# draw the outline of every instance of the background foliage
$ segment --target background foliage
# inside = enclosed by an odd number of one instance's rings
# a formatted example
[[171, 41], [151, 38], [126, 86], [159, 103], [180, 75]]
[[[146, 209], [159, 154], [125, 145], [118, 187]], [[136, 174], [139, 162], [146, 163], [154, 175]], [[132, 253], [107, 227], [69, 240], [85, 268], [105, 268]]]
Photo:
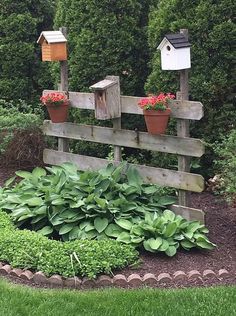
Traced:
[[0, 7], [0, 93], [0, 97], [9, 100], [23, 99], [28, 100], [35, 97], [43, 87], [50, 86], [50, 78], [47, 64], [40, 62], [41, 58], [39, 45], [36, 42], [39, 35], [42, 30], [48, 29], [52, 28], [52, 23], [54, 11], [53, 5], [54, 1], [50, 0], [41, 0], [37, 1], [29, 0], [24, 0], [16, 2], [8, 0], [1, 0]]
[[110, 1], [106, 0], [97, 1], [89, 0], [59, 0], [56, 14], [55, 23], [56, 28], [65, 24], [68, 29], [68, 33], [70, 57], [69, 63], [70, 69], [70, 88], [79, 91], [86, 91], [90, 85], [102, 79], [107, 75], [119, 75], [121, 80], [121, 89], [124, 94], [139, 95], [143, 92], [143, 87], [147, 74], [147, 65], [148, 57], [147, 38], [145, 26], [147, 25], [148, 9], [151, 0], [145, 0], [141, 1], [133, 0]]
[[[221, 133], [224, 134], [234, 128], [236, 116], [234, 95], [235, 87], [235, 73], [232, 69], [234, 56], [233, 49], [233, 44], [235, 36], [236, 28], [233, 22], [233, 14], [235, 7], [234, 1], [230, 0], [208, 0], [200, 1], [174, 0], [170, 1], [160, 0], [155, 8], [151, 11], [148, 31], [149, 37], [149, 44], [152, 51], [151, 71], [146, 84], [146, 91], [155, 93], [159, 91], [176, 91], [179, 89], [178, 84], [178, 72], [172, 71], [162, 71], [160, 64], [160, 53], [155, 50], [157, 46], [165, 34], [173, 32], [178, 32], [182, 28], [187, 28], [189, 32], [190, 41], [192, 45], [191, 50], [192, 67], [190, 73], [190, 99], [200, 101], [204, 104], [205, 113], [204, 118], [199, 122], [194, 122], [194, 126], [192, 126], [192, 135], [196, 137], [203, 137], [209, 144], [218, 139]], [[205, 156], [203, 162], [208, 171], [213, 158], [212, 151], [208, 148], [208, 155]]]

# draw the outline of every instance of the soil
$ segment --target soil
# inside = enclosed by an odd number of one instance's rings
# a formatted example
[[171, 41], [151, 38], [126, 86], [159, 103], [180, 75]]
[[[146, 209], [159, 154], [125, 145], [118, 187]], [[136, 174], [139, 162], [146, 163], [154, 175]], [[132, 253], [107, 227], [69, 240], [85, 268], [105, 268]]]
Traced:
[[[228, 205], [223, 199], [208, 192], [199, 193], [191, 193], [191, 207], [202, 209], [206, 215], [206, 225], [209, 230], [209, 239], [218, 246], [215, 249], [210, 251], [201, 251], [196, 249], [189, 252], [181, 250], [173, 257], [171, 258], [161, 254], [155, 254], [144, 252], [140, 252], [141, 263], [139, 267], [133, 268], [129, 267], [121, 271], [116, 272], [128, 276], [133, 273], [138, 273], [141, 277], [146, 273], [152, 273], [157, 275], [164, 272], [172, 274], [180, 269], [186, 273], [192, 270], [197, 270], [201, 273], [206, 269], [210, 269], [217, 273], [221, 269], [227, 269], [231, 276], [236, 275], [236, 207]], [[15, 168], [0, 168], [0, 186], [3, 185], [4, 181], [13, 175], [14, 175]], [[214, 285], [218, 284], [217, 281], [211, 280], [204, 285]], [[232, 280], [228, 280], [225, 284], [235, 284], [235, 276]], [[17, 282], [17, 279], [11, 278], [11, 280]]]

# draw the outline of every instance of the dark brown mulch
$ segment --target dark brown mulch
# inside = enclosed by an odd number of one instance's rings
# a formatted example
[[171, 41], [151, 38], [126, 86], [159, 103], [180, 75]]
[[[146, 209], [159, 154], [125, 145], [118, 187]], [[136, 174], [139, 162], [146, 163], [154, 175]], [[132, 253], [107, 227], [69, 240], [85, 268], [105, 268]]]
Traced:
[[[143, 262], [138, 271], [141, 275], [150, 272], [157, 274], [162, 272], [171, 273], [180, 270], [187, 272], [191, 270], [197, 270], [202, 273], [204, 269], [218, 270], [223, 268], [236, 274], [236, 209], [230, 206], [223, 200], [209, 192], [204, 192], [200, 194], [193, 193], [191, 196], [191, 207], [202, 209], [206, 214], [206, 225], [209, 230], [209, 239], [217, 245], [216, 249], [209, 251], [202, 251], [195, 249], [188, 252], [181, 249], [173, 258], [169, 258], [164, 255], [159, 254], [157, 255], [145, 252], [140, 255]], [[131, 270], [126, 268], [123, 272], [127, 275], [130, 274]]]
[[[189, 252], [183, 250], [179, 251], [175, 257], [171, 258], [161, 254], [141, 253], [142, 264], [137, 268], [127, 268], [121, 271], [127, 276], [133, 273], [138, 273], [141, 277], [146, 273], [152, 273], [157, 275], [164, 272], [172, 274], [177, 271], [181, 270], [187, 273], [191, 270], [197, 270], [202, 273], [206, 269], [211, 269], [215, 272], [223, 268], [235, 275], [236, 271], [236, 208], [229, 205], [222, 199], [209, 192], [204, 192], [200, 194], [194, 193], [191, 196], [191, 206], [195, 208], [201, 208], [206, 214], [206, 225], [210, 231], [209, 236], [210, 240], [216, 244], [217, 244], [217, 248], [211, 251], [207, 251], [193, 250]], [[14, 174], [14, 168], [0, 168], [0, 186], [3, 184], [5, 180]], [[217, 282], [209, 281], [204, 285], [210, 285], [217, 284]], [[230, 281], [224, 284], [232, 284], [236, 281]]]

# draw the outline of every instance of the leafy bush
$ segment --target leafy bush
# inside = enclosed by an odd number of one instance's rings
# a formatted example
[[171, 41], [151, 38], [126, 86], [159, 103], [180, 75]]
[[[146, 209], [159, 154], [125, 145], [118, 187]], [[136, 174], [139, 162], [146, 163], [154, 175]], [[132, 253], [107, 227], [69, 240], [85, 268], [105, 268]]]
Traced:
[[236, 172], [236, 130], [233, 130], [229, 135], [225, 136], [221, 142], [217, 142], [214, 146], [216, 155], [219, 157], [215, 162], [215, 171], [219, 174], [221, 179], [220, 183], [220, 193], [226, 195], [227, 199], [232, 202], [236, 201], [236, 176], [235, 178]]
[[0, 22], [0, 97], [6, 99], [32, 99], [42, 89], [43, 85], [49, 86], [50, 82], [50, 74], [46, 63], [41, 63], [40, 48], [36, 42], [39, 35], [42, 30], [48, 29], [52, 28], [52, 19], [54, 8], [54, 0], [49, 0], [41, 1], [25, 0], [15, 3], [9, 0], [5, 0], [1, 3]]
[[1, 212], [0, 210], [0, 230], [4, 229], [13, 230], [14, 228], [14, 226], [11, 219], [9, 215], [4, 212]]
[[155, 212], [165, 209], [167, 205], [173, 204], [176, 200], [174, 197], [160, 196], [160, 190], [158, 186], [143, 184], [142, 180], [136, 170], [130, 167], [125, 169], [125, 164], [120, 164], [117, 168], [110, 164], [106, 168], [99, 171], [93, 171], [79, 172], [76, 166], [68, 163], [59, 166], [55, 166], [46, 168], [50, 174], [47, 174], [45, 169], [39, 168], [35, 168], [32, 173], [25, 171], [19, 171], [15, 174], [23, 179], [13, 187], [15, 176], [7, 181], [4, 188], [0, 191], [0, 209], [10, 212], [12, 217], [18, 226], [29, 227], [45, 235], [51, 235], [57, 238], [63, 238], [63, 240], [82, 239], [101, 239], [110, 237], [109, 230], [114, 221], [120, 219], [142, 219], [147, 211]]
[[[14, 132], [18, 132], [21, 130], [30, 130], [35, 129], [40, 127], [42, 120], [38, 115], [31, 113], [23, 113], [19, 112], [17, 106], [16, 107], [11, 103], [6, 102], [1, 100], [0, 108], [0, 133], [1, 137], [0, 146], [0, 154], [4, 153], [14, 136]], [[5, 106], [9, 104], [9, 107]], [[4, 103], [4, 106], [1, 105]]]
[[13, 229], [10, 219], [8, 215], [0, 211], [0, 260], [10, 263], [13, 267], [20, 268], [27, 268], [36, 271], [42, 271], [48, 276], [55, 274], [59, 274], [66, 277], [79, 276], [86, 276], [90, 278], [94, 278], [100, 273], [112, 273], [112, 270], [122, 268], [137, 261], [138, 253], [132, 246], [124, 245], [112, 240], [104, 241], [91, 241], [87, 240], [79, 241], [72, 241], [63, 243], [59, 241], [51, 240], [37, 233], [25, 230]]
[[[149, 44], [152, 51], [151, 72], [146, 83], [146, 91], [154, 93], [161, 91], [167, 92], [170, 91], [175, 92], [179, 87], [179, 73], [175, 71], [162, 71], [160, 63], [160, 52], [157, 52], [156, 47], [161, 41], [164, 35], [173, 32], [179, 32], [179, 29], [188, 28], [191, 45], [191, 54], [192, 64], [189, 81], [190, 87], [190, 99], [200, 101], [204, 104], [204, 118], [198, 122], [194, 122], [194, 126], [191, 129], [191, 134], [195, 137], [200, 137], [204, 138], [206, 142], [211, 144], [217, 140], [222, 132], [224, 134], [235, 127], [236, 114], [235, 107], [235, 87], [234, 72], [232, 71], [233, 63], [233, 54], [232, 44], [234, 41], [236, 28], [233, 20], [234, 2], [230, 0], [218, 0], [214, 1], [210, 0], [200, 1], [176, 0], [161, 0], [156, 3], [155, 8], [151, 11], [148, 31], [149, 35]], [[203, 156], [201, 161], [204, 165], [205, 175], [206, 177], [212, 170], [213, 153], [209, 145], [207, 149], [207, 155]]]
[[152, 252], [164, 252], [169, 256], [174, 256], [180, 246], [187, 250], [195, 247], [203, 249], [213, 249], [215, 245], [209, 241], [205, 234], [208, 233], [208, 229], [197, 221], [188, 221], [179, 215], [175, 215], [171, 210], [165, 210], [162, 215], [155, 213], [145, 213], [145, 220], [140, 220], [133, 224], [131, 221], [121, 219], [115, 222], [118, 226], [123, 228], [127, 231], [117, 233], [118, 229], [113, 225], [111, 232], [111, 236], [118, 238], [116, 240], [124, 243], [139, 246], [143, 245], [146, 250]]
[[149, 7], [151, 0], [140, 1], [134, 0], [126, 0], [114, 1], [102, 0], [98, 2], [91, 0], [59, 0], [56, 12], [55, 24], [57, 28], [62, 25], [68, 26], [68, 30], [70, 81], [71, 89], [87, 90], [90, 85], [102, 79], [107, 75], [119, 75], [121, 79], [122, 92], [131, 95], [142, 94], [145, 80], [147, 73], [147, 64], [148, 56], [146, 26], [149, 11]]

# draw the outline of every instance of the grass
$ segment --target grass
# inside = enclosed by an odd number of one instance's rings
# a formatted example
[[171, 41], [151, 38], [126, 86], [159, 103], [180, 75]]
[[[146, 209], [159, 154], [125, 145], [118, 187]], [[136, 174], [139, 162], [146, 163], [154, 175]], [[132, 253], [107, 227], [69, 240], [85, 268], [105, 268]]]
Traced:
[[236, 287], [223, 287], [207, 288], [172, 290], [148, 289], [126, 290], [114, 289], [87, 291], [49, 290], [36, 289], [10, 284], [6, 281], [0, 280], [0, 316], [66, 316], [64, 315], [77, 316], [100, 316], [117, 316], [159, 316], [157, 315], [168, 316], [196, 316], [219, 316], [236, 315]]

